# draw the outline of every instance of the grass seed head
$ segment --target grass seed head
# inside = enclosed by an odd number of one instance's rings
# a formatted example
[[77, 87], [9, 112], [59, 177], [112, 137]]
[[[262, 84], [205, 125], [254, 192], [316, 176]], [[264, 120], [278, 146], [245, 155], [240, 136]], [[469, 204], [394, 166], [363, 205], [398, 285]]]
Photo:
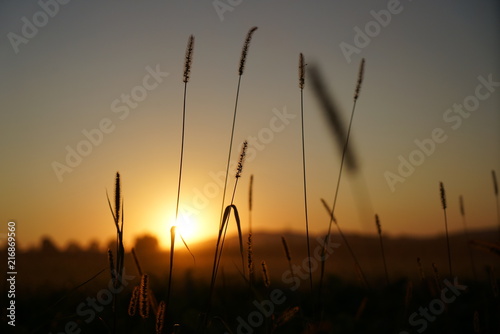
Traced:
[[188, 42], [186, 51], [185, 62], [183, 78], [183, 82], [186, 83], [189, 81], [192, 62], [194, 45], [194, 36], [190, 35]]
[[279, 327], [287, 323], [294, 318], [299, 311], [300, 310], [299, 306], [294, 306], [296, 307], [291, 307], [286, 309], [276, 320], [275, 325], [276, 323], [276, 327]]
[[382, 233], [380, 221], [377, 213], [375, 216], [375, 220], [378, 233], [380, 236]]
[[136, 315], [139, 301], [140, 286], [135, 286], [133, 289], [131, 297], [129, 304], [128, 311], [128, 315], [132, 317]]
[[495, 172], [495, 170], [492, 170], [492, 174], [493, 182], [494, 192], [495, 196], [498, 196], [498, 187], [497, 180]]
[[243, 143], [243, 145], [239, 160], [237, 168], [236, 177], [237, 178], [241, 177], [242, 169], [243, 171], [243, 166], [246, 154], [246, 151], [248, 146], [248, 142], [245, 140]]
[[291, 257], [289, 248], [287, 244], [286, 238], [283, 236], [281, 237], [283, 246], [285, 253], [285, 255], [288, 261], [291, 261]]
[[304, 57], [302, 53], [300, 53], [299, 58], [299, 69], [298, 67], [299, 73], [299, 88], [302, 89], [304, 88], [305, 78], [305, 70]]
[[248, 265], [249, 277], [250, 283], [252, 283], [254, 278], [254, 269], [253, 254], [252, 235], [251, 231], [248, 235], [248, 255], [247, 253]]
[[252, 27], [248, 32], [244, 43], [242, 51], [240, 60], [239, 73], [240, 77], [243, 74], [248, 50], [253, 33], [257, 30], [257, 27]]
[[164, 325], [165, 319], [166, 304], [165, 301], [161, 301], [158, 307], [158, 310], [156, 316], [156, 333], [158, 334], [162, 334], [163, 332]]
[[440, 182], [440, 194], [442, 206], [443, 210], [447, 208], [446, 197], [444, 186], [442, 182]]
[[115, 218], [118, 224], [120, 213], [121, 193], [121, 187], [120, 176], [119, 172], [116, 173], [115, 186]]
[[267, 265], [265, 261], [262, 261], [261, 263], [263, 275], [264, 286], [267, 288], [269, 288], [270, 284], [270, 281], [268, 269]]
[[144, 274], [141, 279], [140, 291], [139, 302], [139, 312], [142, 318], [145, 319], [149, 317], [149, 305], [150, 307], [149, 300], [149, 278], [147, 274]]
[[355, 101], [358, 99], [361, 87], [362, 81], [363, 81], [364, 73], [365, 60], [364, 57], [361, 61], [360, 67], [359, 70], [358, 79], [355, 91], [354, 99]]

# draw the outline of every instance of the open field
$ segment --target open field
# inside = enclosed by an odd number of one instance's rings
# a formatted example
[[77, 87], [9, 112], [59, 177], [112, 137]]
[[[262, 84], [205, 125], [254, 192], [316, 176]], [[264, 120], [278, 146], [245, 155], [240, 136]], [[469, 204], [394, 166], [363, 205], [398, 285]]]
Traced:
[[[408, 322], [408, 317], [437, 298], [439, 293], [435, 286], [435, 275], [431, 264], [435, 263], [438, 269], [441, 288], [446, 288], [446, 280], [453, 282], [444, 272], [447, 264], [445, 243], [442, 237], [416, 239], [412, 238], [386, 238], [385, 242], [390, 284], [386, 284], [376, 236], [346, 235], [371, 285], [367, 290], [360, 281], [348, 252], [335, 235], [332, 241], [335, 246], [334, 251], [326, 260], [327, 276], [322, 297], [323, 315], [320, 320], [316, 312], [318, 307], [317, 284], [319, 269], [313, 265], [314, 291], [309, 290], [304, 237], [300, 235], [285, 234], [297, 280], [292, 280], [279, 234], [255, 233], [253, 246], [255, 263], [266, 261], [269, 272], [270, 286], [265, 288], [260, 267], [256, 272], [256, 281], [252, 292], [240, 273], [237, 237], [228, 238], [221, 265], [221, 276], [216, 286], [213, 310], [214, 321], [210, 333], [223, 333], [225, 329], [216, 319], [221, 319], [236, 333], [249, 333], [239, 319], [245, 320], [258, 309], [255, 305], [269, 299], [273, 291], [281, 291], [276, 304], [259, 326], [251, 327], [255, 333], [269, 333], [280, 315], [290, 308], [299, 307], [299, 311], [285, 324], [276, 328], [275, 333], [321, 333], [319, 326], [326, 333], [360, 333], [373, 332], [396, 333], [405, 330], [414, 333], [423, 326], [422, 317], [418, 315], [413, 326]], [[19, 264], [17, 280], [19, 333], [60, 333], [68, 322], [75, 322], [83, 333], [107, 333], [111, 314], [111, 306], [102, 290], [107, 288], [110, 280], [107, 257], [105, 251], [66, 250], [34, 250], [18, 253]], [[467, 243], [462, 235], [453, 235], [450, 240], [458, 284], [468, 286], [446, 309], [438, 314], [435, 321], [429, 322], [427, 333], [473, 333], [474, 312], [478, 312], [483, 333], [495, 333], [499, 328], [497, 315], [499, 305], [498, 292], [496, 298], [486, 267], [498, 265], [498, 256], [478, 248], [473, 249], [478, 280], [473, 277]], [[191, 247], [196, 261], [185, 251], [177, 251], [171, 308], [167, 314], [166, 323], [171, 327], [175, 322], [181, 326], [181, 333], [195, 333], [206, 304], [214, 242], [206, 242]], [[136, 249], [143, 271], [151, 276], [150, 285], [156, 300], [165, 298], [168, 276], [168, 252], [158, 250], [155, 238], [146, 237], [136, 244]], [[118, 297], [118, 332], [127, 333], [154, 332], [154, 318], [142, 319], [138, 316], [130, 317], [127, 311], [132, 288], [141, 281], [131, 254], [126, 253], [124, 280], [128, 283]], [[496, 235], [491, 231], [471, 233], [473, 240], [494, 241]], [[416, 258], [420, 258], [427, 280], [421, 280]], [[82, 287], [78, 286], [102, 270], [106, 269]], [[88, 297], [97, 300], [95, 308], [88, 305]], [[411, 295], [407, 297], [407, 288], [410, 281], [413, 288]], [[259, 325], [259, 316], [252, 320]], [[410, 299], [405, 307], [405, 297]]]
[[3, 273], [0, 333], [78, 334], [82, 333], [231, 334], [329, 334], [374, 333], [407, 334], [500, 334], [500, 200], [497, 176], [500, 166], [500, 140], [499, 3], [495, 0], [442, 2], [401, 0], [317, 1], [245, 1], [241, 0], [181, 1], [92, 1], [38, 0], [0, 2], [0, 65], [0, 109], [0, 176], [0, 267]]

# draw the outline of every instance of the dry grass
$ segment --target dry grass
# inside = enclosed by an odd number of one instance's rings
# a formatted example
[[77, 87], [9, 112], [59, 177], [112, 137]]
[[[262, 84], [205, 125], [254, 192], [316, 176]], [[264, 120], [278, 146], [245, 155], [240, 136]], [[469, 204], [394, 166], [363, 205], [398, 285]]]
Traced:
[[468, 248], [469, 252], [471, 266], [471, 270], [476, 281], [477, 281], [478, 277], [477, 274], [475, 261], [471, 243], [471, 239], [470, 237], [466, 219], [464, 203], [463, 197], [461, 194], [459, 197], [459, 206], [463, 224], [464, 226], [464, 236], [467, 241]]
[[129, 304], [128, 311], [128, 315], [132, 317], [136, 315], [139, 304], [139, 298], [140, 290], [140, 286], [135, 286], [133, 289]]
[[[304, 212], [305, 218], [306, 241], [307, 249], [307, 254], [308, 258], [311, 258], [309, 227], [308, 201], [307, 196], [307, 184], [306, 161], [305, 143], [304, 116], [304, 103], [303, 92], [305, 81], [305, 66], [304, 57], [302, 53], [300, 53], [299, 58], [299, 77], [300, 99], [301, 128], [302, 163], [303, 181]], [[310, 260], [309, 263], [309, 283], [311, 294], [313, 290], [313, 285], [312, 270]]]
[[440, 195], [444, 216], [445, 228], [446, 238], [446, 242], [448, 257], [449, 277], [453, 277], [452, 263], [451, 254], [450, 244], [449, 240], [448, 223], [446, 208], [447, 208], [446, 195], [443, 183], [441, 181], [439, 185], [440, 187]]
[[159, 305], [158, 310], [156, 317], [156, 334], [162, 334], [164, 329], [165, 322], [166, 304], [164, 301], [161, 301]]
[[382, 233], [382, 229], [378, 214], [376, 214], [375, 217], [375, 221], [379, 238], [381, 250], [382, 257], [383, 261], [384, 269], [387, 285], [390, 285], [389, 274], [388, 275], [387, 263], [384, 249]]
[[[249, 47], [252, 36], [257, 29], [257, 27], [252, 27], [248, 32], [242, 49], [238, 71], [238, 79], [235, 102], [229, 144], [226, 166], [225, 178], [220, 213], [219, 233], [214, 256], [211, 279], [211, 284], [207, 306], [207, 311], [203, 321], [203, 328], [205, 328], [208, 323], [208, 317], [210, 312], [217, 274], [218, 270], [228, 223], [230, 216], [231, 210], [234, 210], [237, 227], [240, 240], [240, 244], [242, 259], [242, 263], [244, 263], [243, 252], [243, 245], [241, 235], [241, 229], [238, 211], [235, 205], [231, 204], [225, 208], [225, 204], [230, 162], [232, 154], [232, 149], [234, 137], [234, 133], [237, 115], [239, 96], [240, 92], [241, 80], [243, 74]], [[236, 191], [236, 184], [232, 195]], [[244, 265], [243, 266], [242, 271], [245, 272]], [[235, 178], [238, 180], [239, 176]]]
[[[312, 78], [313, 88], [318, 98], [321, 102], [324, 110], [330, 118], [333, 131], [336, 135], [337, 143], [342, 149], [341, 159], [338, 177], [337, 177], [332, 209], [330, 210], [325, 200], [321, 199], [325, 207], [329, 213], [330, 218], [328, 232], [324, 240], [324, 244], [321, 265], [318, 299], [319, 309], [319, 313], [323, 315], [321, 303], [324, 274], [325, 259], [324, 254], [325, 249], [330, 240], [331, 226], [334, 221], [344, 241], [346, 241], [335, 219], [335, 207], [337, 202], [344, 165], [345, 162], [351, 170], [355, 170], [355, 160], [353, 154], [348, 154], [349, 141], [356, 105], [364, 75], [365, 60], [363, 58], [360, 65], [357, 84], [355, 89], [354, 100], [346, 135], [344, 136], [343, 127], [339, 121], [336, 108], [326, 92], [326, 88], [322, 81], [318, 71], [314, 66], [310, 72]], [[356, 268], [367, 288], [369, 288], [368, 282], [350, 246], [346, 243], [351, 254], [355, 262]]]
[[[230, 334], [233, 325], [220, 314], [214, 314], [212, 307], [215, 299], [217, 276], [221, 272], [223, 282], [219, 302], [226, 307], [227, 298], [232, 298], [242, 304], [256, 305], [266, 300], [267, 296], [283, 287], [273, 278], [273, 285], [278, 289], [271, 289], [271, 274], [267, 263], [275, 273], [273, 262], [260, 261], [262, 274], [262, 285], [255, 282], [255, 246], [252, 228], [253, 196], [253, 174], [250, 178], [248, 197], [249, 216], [247, 250], [246, 257], [243, 241], [241, 216], [235, 202], [237, 187], [242, 175], [248, 142], [243, 143], [234, 177], [234, 185], [229, 203], [226, 202], [231, 158], [242, 76], [244, 72], [251, 40], [257, 28], [253, 26], [247, 33], [242, 50], [238, 70], [238, 78], [222, 199], [218, 232], [213, 258], [205, 313], [198, 310], [200, 315], [198, 332], [216, 331], [216, 322]], [[343, 243], [354, 263], [354, 273], [358, 273], [363, 287], [356, 291], [356, 297], [351, 303], [349, 313], [355, 323], [362, 322], [373, 310], [372, 302], [376, 303], [377, 295], [370, 287], [368, 279], [351, 245], [344, 234], [335, 216], [335, 211], [344, 167], [356, 171], [356, 160], [349, 148], [349, 141], [358, 99], [359, 99], [365, 71], [365, 59], [361, 60], [353, 98], [353, 104], [347, 129], [339, 122], [333, 126], [337, 134], [337, 144], [342, 148], [339, 172], [336, 179], [333, 203], [331, 207], [321, 198], [329, 219], [328, 229], [321, 252], [318, 304], [313, 296], [313, 275], [309, 229], [304, 118], [305, 57], [300, 52], [298, 65], [300, 97], [303, 190], [308, 272], [310, 292], [301, 294], [296, 300], [287, 299], [287, 303], [278, 307], [274, 305], [272, 311], [262, 321], [265, 333], [285, 332], [294, 326], [302, 326], [303, 333], [320, 333], [319, 328], [332, 332], [335, 325], [324, 319], [324, 315], [333, 310], [326, 310], [325, 295], [334, 286], [325, 274], [326, 250], [331, 241], [332, 225], [336, 226]], [[143, 272], [136, 251], [131, 249], [140, 277], [140, 285], [133, 288], [128, 306], [128, 316], [140, 315], [145, 331], [149, 323], [156, 333], [180, 333], [180, 326], [174, 316], [177, 306], [170, 300], [183, 301], [182, 297], [173, 288], [174, 275], [177, 269], [174, 265], [176, 226], [170, 228], [171, 238], [170, 245], [167, 288], [164, 300], [157, 304], [151, 276]], [[438, 297], [443, 286], [436, 263], [432, 262], [433, 277], [426, 279], [421, 259], [417, 258], [418, 269], [422, 285], [415, 288], [411, 280], [391, 284], [388, 269], [381, 223], [378, 214], [374, 216], [383, 264], [387, 291], [397, 286], [396, 299], [402, 305], [403, 321], [410, 315], [414, 301], [423, 299], [413, 290], [427, 290], [429, 296]], [[114, 205], [107, 196], [108, 203], [116, 229], [116, 258], [112, 250], [108, 250], [108, 261], [113, 287], [121, 287], [124, 267], [123, 226], [124, 228], [122, 188], [120, 174], [116, 172]], [[236, 225], [239, 247], [238, 261], [241, 260], [241, 271], [239, 265], [234, 265], [242, 276], [241, 282], [248, 283], [249, 291], [237, 292], [237, 296], [230, 296], [228, 291], [235, 293], [233, 276], [226, 276], [222, 262], [228, 228], [233, 217]], [[195, 38], [191, 35], [188, 40], [185, 57], [183, 76], [184, 90], [182, 120], [182, 131], [175, 217], [178, 222], [183, 168], [187, 86], [190, 80]], [[449, 274], [453, 277], [447, 214], [447, 205], [444, 184], [440, 182], [440, 195], [445, 224]], [[286, 260], [294, 282], [306, 279], [305, 275], [299, 279], [292, 264], [292, 254], [286, 236], [280, 236]], [[313, 70], [313, 87], [327, 110], [330, 102], [324, 92], [324, 88]], [[496, 254], [500, 254], [498, 244], [474, 241], [470, 243]], [[498, 299], [498, 283], [493, 267], [488, 272], [493, 296]], [[117, 332], [116, 293], [113, 297], [113, 325], [110, 332]], [[500, 233], [500, 214], [498, 207], [498, 189], [495, 172], [492, 171]], [[469, 241], [462, 196], [460, 196], [460, 211], [464, 224], [465, 235]], [[476, 310], [474, 314], [474, 329], [479, 332], [479, 314]], [[179, 236], [190, 253], [189, 248], [180, 234]], [[474, 272], [474, 264], [471, 252], [471, 264]]]
[[265, 261], [262, 261], [261, 263], [263, 280], [264, 286], [267, 288], [269, 288], [271, 283], [269, 271], [267, 265]]
[[149, 275], [145, 274], [141, 276], [141, 281], [139, 295], [139, 312], [140, 316], [144, 319], [147, 319], [149, 316], [150, 307], [149, 294]]
[[495, 170], [492, 170], [492, 176], [493, 188], [496, 202], [498, 230], [498, 231], [499, 243], [500, 241], [500, 205], [498, 191], [498, 185]]
[[[295, 282], [295, 274], [292, 265], [292, 260], [291, 253], [286, 240], [285, 236], [281, 236], [281, 238], [285, 255], [285, 256], [287, 260], [290, 272], [291, 272], [292, 278]], [[312, 261], [307, 261], [309, 262], [309, 268], [311, 268], [311, 264], [310, 263]], [[308, 257], [309, 255], [311, 253], [308, 253]], [[312, 273], [311, 269], [310, 272], [311, 273]]]

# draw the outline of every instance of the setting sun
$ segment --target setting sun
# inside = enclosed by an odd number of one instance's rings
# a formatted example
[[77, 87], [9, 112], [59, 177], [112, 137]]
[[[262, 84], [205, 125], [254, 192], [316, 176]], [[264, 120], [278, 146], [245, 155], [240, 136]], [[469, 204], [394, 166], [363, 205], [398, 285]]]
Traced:
[[207, 232], [202, 227], [203, 225], [198, 217], [191, 215], [180, 214], [176, 222], [175, 217], [172, 217], [163, 225], [167, 228], [163, 228], [161, 233], [159, 235], [160, 243], [161, 247], [166, 248], [170, 248], [171, 232], [171, 227], [176, 226], [176, 239], [175, 248], [184, 247], [180, 237], [184, 239], [188, 245], [199, 242], [207, 238]]
[[199, 225], [193, 217], [189, 217], [184, 215], [180, 215], [176, 225], [177, 229], [177, 231], [176, 229], [177, 235], [181, 236], [186, 240], [195, 240], [200, 238], [201, 237], [197, 235], [197, 230], [199, 230], [198, 224]]
[[500, 333], [498, 283], [500, 240], [500, 87], [499, 0], [417, 1], [407, 0], [315, 1], [236, 1], [90, 1], [38, 0], [30, 1], [0, 1], [1, 58], [0, 167], [0, 261], [3, 265], [1, 333], [289, 333]]

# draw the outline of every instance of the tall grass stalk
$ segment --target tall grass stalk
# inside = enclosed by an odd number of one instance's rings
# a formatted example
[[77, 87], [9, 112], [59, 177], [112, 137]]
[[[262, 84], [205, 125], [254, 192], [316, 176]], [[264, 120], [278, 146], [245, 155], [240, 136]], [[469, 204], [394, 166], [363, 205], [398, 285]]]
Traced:
[[123, 234], [124, 219], [123, 208], [123, 200], [121, 196], [121, 181], [119, 172], [116, 172], [115, 183], [114, 210], [113, 208], [107, 192], [106, 193], [108, 203], [114, 222], [116, 230], [116, 268], [115, 266], [116, 275], [118, 278], [114, 283], [116, 287], [120, 286], [121, 282], [121, 278], [123, 273], [124, 257]]
[[270, 278], [269, 271], [267, 265], [265, 261], [262, 261], [261, 264], [262, 267], [263, 281], [265, 287], [268, 288], [270, 287]]
[[485, 267], [487, 268], [486, 269], [488, 276], [492, 293], [494, 298], [498, 298], [499, 294], [499, 291], [498, 282], [496, 278], [495, 272], [495, 268], [489, 265]]
[[443, 287], [442, 286], [441, 280], [440, 278], [439, 271], [437, 266], [434, 262], [430, 265], [432, 265], [434, 276], [434, 280], [436, 288], [436, 293], [439, 291], [441, 291]]
[[252, 220], [253, 202], [253, 182], [254, 178], [253, 173], [250, 177], [249, 188], [249, 192], [248, 196], [249, 202], [248, 200], [249, 208], [249, 233], [252, 233]]
[[239, 95], [242, 76], [244, 72], [244, 68], [248, 51], [248, 50], [253, 33], [257, 30], [257, 27], [252, 27], [248, 32], [245, 40], [240, 59], [240, 63], [238, 71], [239, 74], [238, 79], [236, 94], [233, 116], [232, 123], [229, 145], [226, 167], [225, 179], [224, 183], [223, 194], [220, 213], [220, 225], [222, 225], [222, 220], [224, 209], [225, 203], [225, 199], [227, 188], [227, 184], [229, 173], [229, 169], [232, 150], [234, 135], [238, 106]]
[[464, 227], [464, 235], [466, 239], [469, 251], [469, 253], [471, 265], [472, 272], [475, 280], [477, 281], [477, 275], [475, 263], [473, 253], [472, 246], [470, 243], [471, 239], [468, 230], [464, 206], [464, 202], [461, 194], [459, 197], [459, 202], [460, 212], [462, 219]]
[[243, 273], [245, 270], [243, 254], [243, 248], [241, 237], [241, 229], [239, 217], [238, 212], [234, 204], [234, 200], [239, 179], [240, 179], [243, 168], [243, 164], [246, 156], [246, 151], [248, 147], [247, 141], [244, 141], [240, 155], [239, 161], [237, 166], [237, 170], [235, 176], [235, 182], [232, 193], [230, 205], [226, 207], [223, 218], [223, 235], [221, 241], [220, 247], [220, 251], [218, 254], [216, 269], [215, 274], [216, 274], [219, 266], [222, 255], [222, 251], [224, 244], [227, 232], [228, 224], [230, 218], [231, 208], [234, 208], [236, 219], [237, 227], [239, 232], [240, 240], [240, 250], [242, 258], [242, 267]]
[[496, 201], [497, 217], [498, 228], [498, 232], [499, 242], [500, 240], [500, 205], [498, 193], [498, 185], [495, 170], [492, 170], [492, 177], [494, 192], [495, 197]]
[[404, 318], [407, 319], [409, 311], [410, 304], [413, 297], [413, 284], [411, 280], [408, 280], [406, 284], [406, 289], [405, 298], [404, 302], [405, 306]]
[[179, 171], [177, 193], [175, 220], [176, 225], [177, 224], [179, 209], [181, 186], [182, 179], [183, 161], [184, 153], [185, 131], [186, 106], [187, 94], [187, 86], [189, 81], [191, 69], [193, 55], [194, 43], [194, 36], [190, 35], [188, 42], [186, 51], [184, 68], [183, 79], [184, 84], [183, 103], [182, 121], [180, 158], [179, 167]]
[[420, 256], [419, 258], [418, 256], [416, 260], [417, 262], [417, 266], [419, 274], [419, 276], [421, 280], [423, 285], [425, 285], [426, 279], [425, 272], [423, 268], [423, 267]]
[[344, 145], [342, 152], [341, 161], [339, 172], [336, 184], [336, 187], [334, 196], [333, 205], [331, 209], [332, 215], [331, 213], [330, 225], [333, 220], [334, 213], [338, 196], [344, 163], [346, 157], [352, 124], [357, 102], [359, 95], [364, 75], [364, 70], [365, 62], [364, 57], [361, 62], [359, 70], [357, 83], [355, 91], [353, 105], [350, 117], [347, 133], [345, 140]]
[[253, 245], [252, 234], [251, 231], [248, 235], [248, 249], [247, 254], [248, 278], [250, 290], [253, 286], [254, 282], [254, 277], [255, 269], [253, 257]]
[[[304, 105], [303, 92], [305, 81], [305, 68], [304, 57], [302, 53], [300, 53], [299, 58], [299, 63], [298, 67], [299, 77], [300, 99], [301, 121], [301, 133], [302, 155], [303, 188], [304, 198], [304, 208], [305, 220], [306, 238], [307, 254], [308, 258], [311, 258], [310, 243], [309, 230], [308, 207], [307, 195], [306, 168], [305, 143], [304, 118]], [[309, 271], [309, 275], [310, 291], [313, 292], [312, 268], [311, 261], [308, 261]]]
[[434, 289], [434, 286], [431, 281], [430, 278], [427, 278], [425, 273], [424, 268], [421, 257], [417, 257], [417, 264], [420, 280], [421, 278], [422, 288], [426, 290], [430, 297], [435, 295]]
[[108, 259], [110, 270], [112, 283], [115, 284], [115, 283], [117, 279], [116, 275], [116, 271], [114, 263], [113, 254], [111, 249], [108, 249]]
[[375, 220], [380, 243], [381, 251], [383, 260], [385, 276], [386, 276], [386, 282], [389, 287], [390, 282], [389, 277], [387, 266], [385, 253], [384, 249], [382, 233], [382, 230], [378, 214], [375, 215]]
[[[113, 255], [111, 251], [109, 253], [110, 268], [112, 275], [114, 278], [113, 284], [116, 289], [120, 288], [122, 284], [124, 261], [124, 257], [125, 253], [123, 243], [123, 235], [124, 219], [123, 200], [121, 196], [121, 181], [119, 172], [117, 172], [115, 177], [114, 210], [111, 204], [107, 191], [106, 192], [107, 201], [113, 218], [116, 230], [116, 264], [113, 260]], [[117, 315], [116, 308], [118, 295], [113, 293], [112, 309], [113, 313], [113, 333], [116, 333], [117, 321]]]
[[[326, 210], [331, 216], [331, 222], [334, 222], [340, 235], [354, 261], [356, 269], [357, 270], [359, 271], [360, 278], [367, 289], [371, 289], [370, 288], [369, 284], [356, 256], [353, 250], [344, 234], [341, 229], [336, 219], [333, 215], [332, 212], [333, 212], [328, 205], [324, 199], [320, 199], [323, 204]], [[329, 229], [327, 236], [329, 236], [331, 232], [330, 228], [330, 224]], [[322, 267], [322, 272], [325, 270]], [[322, 279], [323, 277], [323, 272], [321, 277]], [[325, 242], [326, 244], [326, 239]]]
[[171, 295], [173, 268], [174, 254], [175, 244], [176, 230], [176, 226], [172, 226], [170, 230], [171, 239], [170, 246], [170, 256], [169, 271], [168, 286], [167, 291], [166, 306], [166, 310], [169, 310], [169, 304]]
[[247, 257], [248, 265], [247, 263], [248, 269], [248, 279], [250, 288], [252, 288], [254, 281], [254, 273], [255, 271], [253, 257], [253, 251], [252, 228], [252, 222], [253, 200], [253, 178], [254, 180], [253, 173], [250, 177], [249, 192], [248, 196], [249, 202], [248, 200], [249, 208], [249, 221], [248, 244], [248, 252]]
[[[224, 229], [224, 220], [227, 212], [228, 212], [227, 220], [229, 219], [229, 215], [232, 206], [236, 211], [236, 207], [232, 204], [224, 209], [226, 196], [230, 162], [232, 150], [238, 105], [241, 80], [243, 74], [249, 47], [253, 34], [257, 29], [257, 27], [253, 27], [248, 31], [242, 50], [238, 71], [238, 79], [233, 116], [231, 130], [227, 160], [224, 185], [220, 213], [219, 235], [214, 257], [214, 261], [212, 270], [211, 285], [208, 301], [207, 312], [207, 317], [211, 307], [213, 291], [217, 274], [219, 251], [221, 234]], [[204, 319], [204, 329], [206, 326], [206, 321], [209, 319]], [[240, 246], [242, 247], [241, 241]], [[226, 210], [229, 208], [229, 211]]]
[[134, 247], [133, 249], [132, 247], [132, 253], [134, 260], [135, 263], [140, 277], [141, 275], [142, 277], [143, 273], [137, 254]]
[[241, 229], [241, 222], [238, 210], [234, 203], [234, 199], [239, 179], [242, 173], [244, 160], [246, 155], [246, 151], [248, 147], [247, 141], [244, 141], [237, 168], [235, 178], [235, 182], [231, 199], [231, 204], [227, 206], [224, 210], [219, 230], [214, 257], [208, 301], [207, 306], [207, 310], [205, 317], [202, 321], [202, 330], [206, 330], [208, 318], [210, 312], [215, 284], [220, 264], [224, 244], [225, 240], [231, 212], [232, 212], [233, 210], [238, 233], [242, 267], [242, 273], [245, 273], [244, 256], [244, 252]]
[[[187, 96], [187, 86], [190, 76], [192, 64], [194, 47], [194, 36], [190, 35], [187, 46], [186, 51], [184, 68], [183, 79], [184, 84], [183, 103], [182, 123], [181, 144], [180, 156], [179, 171], [178, 185], [176, 205], [176, 211], [175, 224], [178, 225], [179, 207], [182, 176], [184, 151], [185, 133], [186, 104]], [[180, 236], [181, 240], [188, 251], [195, 261], [194, 256], [181, 233]]]
[[[361, 86], [364, 76], [365, 59], [364, 58], [361, 60], [355, 92], [353, 100], [353, 105], [347, 132], [345, 140], [342, 151], [340, 167], [335, 190], [333, 204], [329, 214], [330, 218], [328, 233], [325, 237], [325, 244], [323, 250], [326, 248], [326, 244], [330, 241], [331, 226], [334, 221], [340, 231], [339, 227], [335, 220], [334, 215], [340, 184], [341, 179], [349, 141], [351, 129], [357, 101], [359, 97]], [[324, 276], [324, 257], [322, 257], [322, 263], [320, 276], [319, 291], [319, 296], [321, 296]], [[354, 258], [357, 264], [357, 259], [347, 243], [349, 249]], [[322, 200], [325, 205], [328, 209], [328, 206], [324, 200]], [[363, 277], [365, 281], [365, 284], [367, 284], [366, 277], [365, 279], [363, 273]], [[360, 270], [361, 274], [363, 272]], [[356, 265], [359, 267], [359, 264]]]
[[292, 262], [291, 253], [289, 248], [285, 237], [283, 235], [281, 238], [284, 251], [289, 267], [292, 276], [292, 280], [295, 281], [295, 275], [294, 271], [292, 267]]
[[452, 270], [451, 251], [450, 247], [450, 243], [448, 229], [448, 224], [446, 208], [447, 208], [446, 195], [443, 183], [441, 181], [440, 184], [440, 194], [443, 212], [444, 214], [445, 229], [446, 235], [447, 251], [448, 255], [448, 259], [449, 273], [450, 277], [453, 277]]
[[[174, 226], [172, 226], [170, 230], [171, 236], [171, 246], [169, 264], [169, 273], [167, 293], [166, 308], [168, 311], [171, 293], [172, 283], [172, 276], [174, 260], [174, 253], [175, 237], [176, 225], [179, 224], [179, 206], [182, 180], [183, 162], [184, 154], [185, 132], [186, 107], [187, 93], [187, 86], [189, 81], [191, 70], [194, 47], [194, 35], [189, 35], [185, 57], [183, 77], [184, 88], [183, 97], [183, 103], [181, 135], [181, 144], [179, 166], [179, 171], [177, 192], [175, 216], [175, 221]], [[183, 237], [181, 236], [183, 243], [189, 251], [189, 248]]]

